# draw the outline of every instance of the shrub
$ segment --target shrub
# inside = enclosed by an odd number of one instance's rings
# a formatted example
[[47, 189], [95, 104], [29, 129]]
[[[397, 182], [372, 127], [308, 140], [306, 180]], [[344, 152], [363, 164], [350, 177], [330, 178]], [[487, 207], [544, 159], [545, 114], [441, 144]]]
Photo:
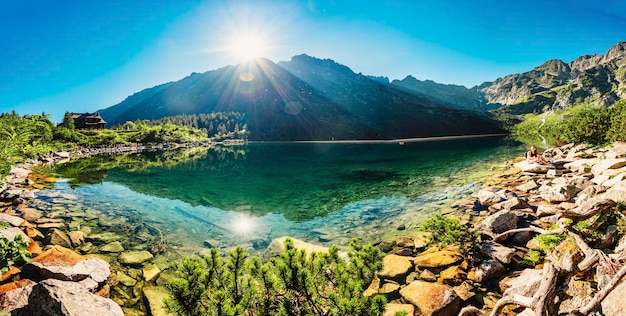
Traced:
[[257, 257], [250, 257], [240, 246], [223, 258], [215, 248], [211, 249], [211, 254], [202, 258], [184, 258], [179, 265], [180, 278], [173, 278], [167, 286], [170, 296], [165, 302], [167, 309], [175, 314], [192, 316], [211, 315], [379, 315], [384, 311], [386, 301], [383, 296], [365, 297], [363, 293], [375, 276], [376, 272], [382, 268], [382, 254], [378, 248], [370, 246], [359, 246], [354, 240], [351, 245], [353, 250], [348, 253], [349, 260], [342, 257], [335, 245], [326, 253], [316, 253], [306, 254], [304, 250], [295, 249], [292, 241], [288, 239], [285, 243], [285, 250], [276, 258], [264, 263]]
[[538, 243], [541, 250], [545, 252], [549, 251], [555, 247], [563, 240], [563, 236], [555, 234], [542, 234], [537, 236], [536, 235], [535, 239]]
[[26, 250], [28, 246], [28, 242], [22, 239], [21, 235], [17, 235], [12, 242], [5, 237], [0, 235], [0, 273], [4, 273], [8, 271], [11, 266], [18, 263], [29, 262], [31, 258], [31, 254]]
[[477, 240], [478, 233], [470, 231], [468, 227], [460, 224], [460, 223], [457, 219], [445, 217], [439, 214], [437, 214], [430, 218], [422, 224], [421, 230], [432, 233], [429, 244], [434, 244], [439, 243], [445, 246], [452, 244], [459, 245], [473, 244]]

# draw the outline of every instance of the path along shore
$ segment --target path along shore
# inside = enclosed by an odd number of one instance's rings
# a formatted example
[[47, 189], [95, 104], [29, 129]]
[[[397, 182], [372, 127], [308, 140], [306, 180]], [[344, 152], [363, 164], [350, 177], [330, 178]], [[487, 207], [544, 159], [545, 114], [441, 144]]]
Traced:
[[[560, 313], [608, 315], [626, 315], [626, 308], [620, 299], [626, 295], [626, 287], [620, 281], [626, 272], [623, 263], [626, 256], [626, 239], [622, 237], [624, 204], [626, 197], [626, 143], [617, 143], [610, 147], [601, 149], [570, 145], [546, 150], [545, 155], [554, 165], [529, 165], [521, 162], [501, 175], [485, 180], [486, 186], [472, 200], [458, 201], [452, 214], [481, 234], [478, 247], [474, 249], [427, 247], [422, 233], [385, 240], [377, 245], [387, 253], [382, 270], [364, 295], [383, 294], [389, 301], [386, 316], [404, 310], [409, 315], [556, 315]], [[75, 227], [64, 232], [68, 212], [58, 218], [42, 217], [41, 211], [27, 206], [34, 195], [28, 187], [33, 183], [28, 176], [33, 166], [42, 162], [36, 161], [12, 168], [10, 179], [0, 189], [1, 220], [9, 224], [0, 233], [8, 238], [19, 234], [29, 241], [29, 249], [35, 258], [33, 262], [18, 269], [14, 267], [2, 275], [0, 287], [0, 308], [13, 311], [14, 315], [32, 315], [45, 306], [69, 306], [83, 313], [114, 315], [132, 314], [139, 315], [140, 311], [120, 308], [119, 302], [107, 298], [118, 282], [136, 283], [154, 280], [156, 263], [147, 267], [141, 264], [153, 254], [147, 251], [133, 251], [126, 260], [142, 278], [112, 273], [108, 262], [95, 256], [82, 256], [69, 249], [85, 240], [89, 234]], [[165, 295], [161, 287], [148, 287], [140, 295], [147, 303], [147, 312], [156, 315], [163, 312], [158, 303]], [[318, 246], [299, 242], [300, 247], [323, 250]], [[549, 248], [545, 243], [546, 239], [555, 240]], [[65, 153], [52, 159], [65, 159]], [[62, 304], [55, 300], [64, 296]]]

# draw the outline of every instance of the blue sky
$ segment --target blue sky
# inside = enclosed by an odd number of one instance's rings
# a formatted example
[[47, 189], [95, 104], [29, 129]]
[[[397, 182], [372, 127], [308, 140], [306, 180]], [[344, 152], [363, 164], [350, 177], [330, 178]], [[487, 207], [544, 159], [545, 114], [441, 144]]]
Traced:
[[381, 1], [323, 0], [283, 1], [151, 0], [30, 0], [10, 1], [0, 1], [0, 112], [15, 110], [21, 114], [46, 112], [58, 122], [65, 111], [93, 111], [119, 103], [132, 93], [166, 82], [179, 80], [193, 72], [204, 72], [243, 61], [240, 53], [230, 48], [233, 40], [246, 35], [261, 41], [265, 49], [263, 56], [277, 62], [304, 53], [315, 57], [332, 59], [351, 68], [354, 72], [400, 79], [408, 76], [470, 87], [508, 74], [527, 71], [549, 59], [558, 58], [568, 62], [584, 54], [603, 54], [618, 41], [626, 41], [626, 1], [477, 1], [393, 0]]

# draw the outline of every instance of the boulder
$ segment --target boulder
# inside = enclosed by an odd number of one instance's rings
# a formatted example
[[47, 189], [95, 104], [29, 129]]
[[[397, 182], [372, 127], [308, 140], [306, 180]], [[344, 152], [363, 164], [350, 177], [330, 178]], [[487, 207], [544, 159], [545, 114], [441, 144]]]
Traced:
[[517, 223], [519, 219], [513, 211], [507, 210], [502, 210], [485, 218], [476, 228], [477, 231], [481, 231], [491, 235], [495, 234], [499, 234], [509, 230], [517, 228]]
[[507, 269], [497, 260], [493, 259], [489, 259], [482, 262], [475, 271], [473, 280], [481, 283], [495, 277], [502, 275]]
[[521, 172], [538, 173], [547, 173], [552, 167], [552, 165], [543, 164], [535, 163], [528, 163], [528, 162], [524, 160], [514, 164], [515, 168], [516, 167], [523, 171]]
[[94, 258], [86, 258], [68, 249], [59, 246], [55, 246], [33, 259], [31, 263], [25, 265], [25, 270], [30, 270], [36, 272], [42, 279], [52, 278], [67, 281], [80, 281], [90, 279], [84, 283], [88, 283], [97, 287], [102, 284], [107, 280], [111, 273], [109, 264], [100, 259]]
[[124, 252], [119, 255], [118, 260], [121, 264], [135, 266], [140, 265], [144, 262], [149, 260], [153, 258], [153, 255], [149, 252], [144, 250], [142, 251], [128, 251]]
[[480, 204], [486, 205], [490, 205], [498, 203], [503, 201], [507, 198], [506, 197], [501, 191], [501, 189], [497, 188], [488, 188], [480, 190], [477, 194], [478, 194], [478, 199]]
[[626, 180], [623, 180], [615, 184], [609, 189], [605, 192], [600, 195], [600, 197], [612, 200], [616, 202], [620, 201], [621, 202], [625, 202], [626, 200]]
[[511, 260], [515, 254], [515, 249], [509, 248], [493, 242], [484, 242], [481, 248], [481, 253], [485, 256], [494, 259], [496, 259], [502, 263], [507, 264], [511, 262]]
[[456, 252], [447, 250], [438, 251], [427, 253], [416, 256], [413, 260], [414, 265], [419, 268], [430, 268], [443, 267], [448, 265], [453, 264], [463, 259], [461, 255]]
[[457, 316], [460, 310], [460, 299], [458, 296], [450, 286], [440, 284], [421, 281], [414, 281], [409, 284], [400, 290], [400, 295], [407, 301], [417, 307], [421, 316]]
[[35, 221], [39, 219], [43, 216], [42, 212], [38, 210], [33, 208], [23, 207], [18, 210], [22, 218], [27, 221], [32, 222], [30, 221]]
[[533, 180], [531, 180], [521, 185], [518, 185], [516, 188], [517, 190], [525, 192], [528, 192], [535, 189], [539, 187], [539, 185]]
[[559, 202], [563, 202], [571, 200], [577, 193], [581, 191], [579, 188], [574, 185], [568, 184], [555, 184], [555, 185], [544, 187], [540, 190], [541, 192], [541, 197], [546, 200], [552, 203]]
[[0, 222], [4, 222], [8, 223], [13, 226], [16, 227], [22, 226], [23, 223], [24, 225], [24, 219], [16, 216], [11, 215], [4, 213], [0, 213]]
[[42, 281], [34, 286], [28, 300], [28, 305], [22, 308], [13, 311], [12, 315], [26, 316], [73, 315], [100, 315], [123, 316], [124, 314], [120, 306], [111, 300], [101, 297], [89, 292], [81, 285], [77, 283], [51, 279], [47, 279]]
[[23, 279], [11, 283], [0, 285], [0, 310], [7, 312], [11, 312], [16, 309], [22, 308], [28, 304], [28, 298], [32, 291], [32, 290], [36, 283], [32, 281], [27, 279]]
[[16, 178], [27, 178], [30, 173], [31, 172], [27, 169], [21, 167], [11, 166], [10, 173], [10, 175]]
[[408, 274], [414, 270], [414, 267], [410, 257], [401, 256], [391, 254], [393, 255], [388, 255], [383, 258], [383, 267], [378, 274], [379, 278], [384, 279], [394, 280], [398, 282], [403, 282]]
[[582, 166], [584, 172], [588, 172], [591, 170], [591, 166], [595, 165], [599, 160], [600, 159], [593, 158], [591, 159], [578, 159], [571, 162], [565, 164], [564, 167], [574, 172], [580, 172]]
[[602, 175], [601, 174], [605, 171], [611, 169], [617, 169], [626, 166], [626, 159], [624, 158], [616, 158], [614, 159], [605, 159], [601, 160], [597, 163], [591, 168], [591, 172], [596, 176]]
[[565, 210], [561, 212], [562, 216], [576, 220], [584, 220], [604, 211], [608, 210], [616, 206], [616, 204], [613, 200], [604, 198], [592, 198], [585, 201], [580, 206], [573, 209]]
[[499, 283], [500, 288], [504, 293], [504, 295], [516, 295], [532, 297], [539, 287], [541, 283], [543, 274], [542, 270], [532, 269], [525, 269], [516, 277], [510, 278], [506, 278]]
[[83, 232], [79, 231], [72, 231], [68, 233], [72, 246], [77, 246], [81, 245], [84, 241], [85, 236]]
[[616, 141], [613, 145], [610, 150], [605, 154], [606, 158], [611, 158], [609, 159], [617, 158], [621, 158], [626, 157], [626, 142], [620, 141]]

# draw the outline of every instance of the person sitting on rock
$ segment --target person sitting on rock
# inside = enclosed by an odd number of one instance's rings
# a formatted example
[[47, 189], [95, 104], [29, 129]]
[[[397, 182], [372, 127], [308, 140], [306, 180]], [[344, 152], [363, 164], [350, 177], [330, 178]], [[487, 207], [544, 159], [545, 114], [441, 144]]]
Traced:
[[538, 152], [537, 147], [533, 145], [533, 146], [530, 147], [530, 151], [527, 152], [525, 156], [527, 162], [529, 163], [550, 164], [543, 156], [543, 155]]

